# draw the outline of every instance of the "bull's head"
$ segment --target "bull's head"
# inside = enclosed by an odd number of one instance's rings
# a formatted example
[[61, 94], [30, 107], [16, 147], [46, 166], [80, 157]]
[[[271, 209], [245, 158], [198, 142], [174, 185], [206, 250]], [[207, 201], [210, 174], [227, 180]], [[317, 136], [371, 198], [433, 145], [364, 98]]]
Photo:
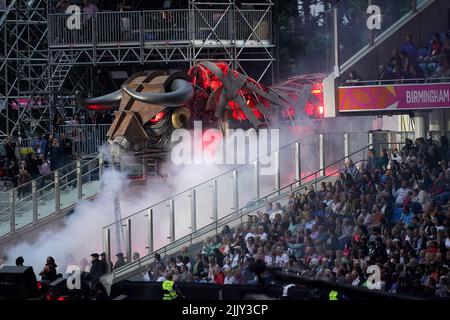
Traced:
[[90, 110], [116, 110], [115, 119], [107, 134], [108, 140], [111, 146], [111, 153], [115, 161], [119, 161], [122, 156], [128, 153], [139, 154], [153, 153], [156, 157], [166, 153], [170, 145], [170, 136], [173, 130], [187, 125], [190, 117], [189, 105], [194, 95], [193, 87], [188, 76], [182, 73], [176, 73], [169, 75], [161, 71], [149, 73], [139, 73], [134, 75], [125, 82], [120, 90], [104, 96], [91, 99], [83, 99], [78, 92], [77, 96], [78, 104]]

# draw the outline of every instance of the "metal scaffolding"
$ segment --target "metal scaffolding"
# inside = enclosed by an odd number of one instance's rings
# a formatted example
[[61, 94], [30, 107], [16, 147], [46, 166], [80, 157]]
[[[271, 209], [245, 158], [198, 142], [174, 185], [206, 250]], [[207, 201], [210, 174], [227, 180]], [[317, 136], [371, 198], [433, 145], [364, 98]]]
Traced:
[[55, 111], [74, 104], [74, 92], [80, 89], [90, 94], [96, 83], [93, 70], [100, 67], [106, 69], [129, 66], [138, 69], [166, 68], [186, 70], [199, 62], [207, 60], [219, 60], [228, 62], [230, 66], [256, 79], [271, 83], [273, 79], [274, 48], [272, 26], [272, 12], [274, 4], [273, 0], [258, 0], [257, 2], [236, 4], [234, 0], [223, 1], [219, 3], [191, 0], [187, 9], [116, 12], [99, 12], [94, 15], [80, 14], [80, 28], [71, 30], [67, 26], [68, 14], [56, 14], [48, 8], [52, 0], [11, 0], [4, 15], [0, 20], [2, 36], [0, 63], [1, 84], [0, 97], [0, 137], [19, 134], [31, 135], [50, 131], [52, 117]]

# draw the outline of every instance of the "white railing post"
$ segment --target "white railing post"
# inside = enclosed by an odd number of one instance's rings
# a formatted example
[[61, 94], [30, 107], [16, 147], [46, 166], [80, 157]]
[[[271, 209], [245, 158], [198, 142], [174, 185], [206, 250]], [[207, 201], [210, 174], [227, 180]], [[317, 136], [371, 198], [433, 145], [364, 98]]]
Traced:
[[239, 171], [235, 170], [233, 172], [233, 194], [234, 206], [233, 208], [236, 212], [239, 208], [239, 196], [238, 191], [239, 193], [238, 184], [238, 172]]
[[131, 237], [132, 233], [131, 226], [131, 219], [126, 219], [124, 227], [125, 227], [125, 244], [127, 261], [128, 263], [132, 262], [132, 241]]
[[33, 223], [36, 223], [38, 220], [38, 195], [37, 184], [36, 180], [33, 180], [31, 184], [32, 188], [32, 203], [33, 219]]
[[215, 222], [218, 220], [218, 204], [217, 183], [218, 183], [216, 179], [214, 179], [212, 185], [212, 221]]
[[191, 191], [191, 232], [195, 232], [197, 228], [196, 213], [196, 191], [197, 190], [193, 189]]
[[300, 188], [301, 172], [301, 151], [300, 142], [296, 142], [294, 145], [294, 154], [295, 172], [295, 180], [299, 181], [299, 186]]
[[152, 253], [154, 249], [153, 244], [153, 209], [148, 209], [147, 218], [148, 216], [148, 245], [147, 250], [148, 248], [148, 253], [150, 254]]
[[79, 160], [77, 160], [76, 167], [76, 171], [77, 179], [76, 177], [77, 185], [77, 196], [78, 200], [81, 200], [83, 195], [82, 192], [82, 178], [81, 161]]
[[175, 200], [173, 199], [171, 200], [170, 209], [170, 217], [169, 221], [170, 225], [170, 241], [171, 243], [175, 241]]
[[280, 151], [276, 151], [274, 152], [275, 158], [275, 171], [276, 169], [275, 176], [275, 186], [274, 190], [279, 192], [278, 193], [279, 195], [281, 192], [280, 187], [281, 189], [281, 176], [280, 167], [281, 169], [280, 162]]
[[58, 214], [59, 214], [61, 209], [60, 200], [60, 183], [59, 172], [57, 169], [54, 173], [54, 179], [55, 197], [55, 213]]
[[350, 134], [346, 133], [344, 135], [344, 154], [345, 160], [347, 160], [349, 156], [350, 152], [350, 146], [349, 135]]
[[255, 187], [256, 199], [257, 201], [260, 197], [260, 161], [258, 160], [256, 160], [254, 166], [254, 175]]
[[15, 232], [16, 226], [15, 220], [16, 208], [16, 190], [14, 189], [13, 188], [10, 192], [10, 232], [11, 234]]
[[321, 134], [319, 136], [319, 155], [320, 171], [320, 175], [321, 177], [325, 176], [325, 155], [324, 140], [324, 136], [325, 135]]

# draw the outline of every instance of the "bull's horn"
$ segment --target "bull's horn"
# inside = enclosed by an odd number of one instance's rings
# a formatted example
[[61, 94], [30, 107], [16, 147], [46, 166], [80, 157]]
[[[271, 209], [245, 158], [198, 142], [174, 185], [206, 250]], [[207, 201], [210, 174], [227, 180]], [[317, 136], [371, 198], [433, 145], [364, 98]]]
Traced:
[[91, 105], [98, 105], [105, 106], [105, 108], [101, 108], [104, 110], [109, 109], [115, 109], [120, 102], [122, 98], [122, 94], [121, 90], [119, 90], [112, 93], [99, 97], [88, 99], [83, 98], [81, 92], [78, 91], [76, 94], [77, 103], [81, 106], [84, 107]]
[[136, 100], [146, 103], [163, 106], [170, 107], [177, 107], [185, 105], [190, 102], [194, 95], [194, 90], [191, 83], [184, 79], [176, 79], [172, 81], [170, 86], [171, 92], [165, 93], [144, 93], [138, 92], [134, 90], [127, 86], [123, 86], [123, 90], [133, 98]]

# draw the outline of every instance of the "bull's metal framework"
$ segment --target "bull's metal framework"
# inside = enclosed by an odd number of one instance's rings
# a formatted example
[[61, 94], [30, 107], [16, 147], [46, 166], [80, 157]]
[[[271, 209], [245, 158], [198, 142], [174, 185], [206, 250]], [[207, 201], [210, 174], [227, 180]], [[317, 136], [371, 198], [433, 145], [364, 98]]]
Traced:
[[201, 0], [190, 0], [187, 9], [120, 12], [99, 12], [93, 16], [83, 14], [79, 15], [81, 23], [78, 29], [67, 29], [68, 14], [54, 13], [50, 0], [10, 0], [7, 4], [7, 9], [0, 19], [1, 39], [0, 72], [1, 76], [0, 103], [0, 136], [23, 134], [31, 135], [50, 131], [52, 118], [55, 111], [74, 104], [74, 94], [77, 89], [90, 93], [93, 86], [93, 70], [101, 66], [106, 68], [129, 65], [145, 69], [167, 68], [186, 69], [205, 60], [219, 60], [227, 62], [233, 68], [258, 80], [264, 79], [269, 83], [273, 80], [274, 49], [272, 25], [273, 0], [259, 0], [258, 2], [238, 4], [233, 0], [217, 3]]

